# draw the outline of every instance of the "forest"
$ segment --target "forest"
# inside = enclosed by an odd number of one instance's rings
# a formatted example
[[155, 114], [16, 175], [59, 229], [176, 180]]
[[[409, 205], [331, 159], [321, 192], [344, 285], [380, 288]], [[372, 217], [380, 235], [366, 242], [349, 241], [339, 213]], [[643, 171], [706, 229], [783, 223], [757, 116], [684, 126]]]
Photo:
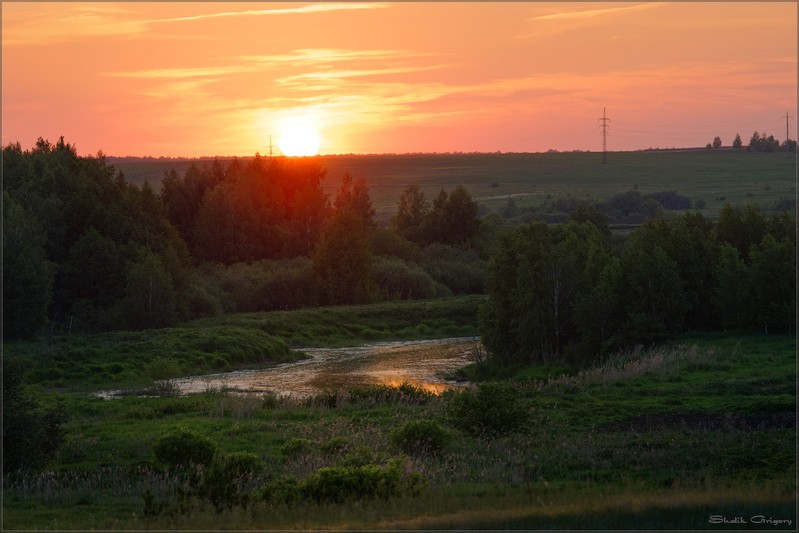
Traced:
[[[169, 170], [157, 195], [147, 182], [137, 188], [103, 157], [81, 157], [62, 137], [55, 145], [41, 138], [33, 149], [23, 151], [19, 143], [4, 147], [4, 329], [6, 338], [29, 337], [49, 329], [86, 332], [161, 327], [200, 317], [229, 313], [486, 293], [490, 296], [481, 324], [492, 351], [508, 356], [539, 354], [544, 359], [566, 352], [584, 354], [662, 338], [682, 331], [756, 327], [775, 332], [792, 332], [795, 250], [795, 215], [789, 211], [725, 204], [714, 221], [690, 210], [692, 200], [670, 191], [644, 195], [634, 189], [594, 203], [565, 195], [548, 203], [566, 218], [567, 224], [546, 224], [548, 209], [540, 210], [540, 219], [521, 217], [511, 198], [499, 214], [480, 216], [477, 203], [463, 186], [441, 191], [430, 202], [416, 184], [409, 184], [400, 195], [390, 224], [377, 225], [367, 182], [345, 173], [333, 199], [320, 187], [327, 170], [315, 158], [256, 157], [244, 162], [193, 164], [181, 175]], [[628, 235], [610, 234], [610, 221], [643, 223]], [[537, 347], [519, 338], [519, 328], [536, 339]]]
[[[474, 482], [489, 479], [499, 487], [485, 502], [498, 502], [507, 490], [522, 500], [552, 483], [581, 499], [586, 480], [613, 482], [625, 498], [632, 478], [620, 474], [629, 460], [612, 454], [642, 437], [636, 432], [595, 436], [594, 426], [611, 428], [646, 415], [671, 413], [690, 429], [684, 447], [708, 440], [695, 471], [661, 462], [660, 448], [681, 425], [667, 427], [640, 459], [646, 485], [661, 488], [684, 478], [697, 491], [705, 474], [716, 480], [738, 479], [719, 453], [730, 445], [742, 449], [739, 468], [756, 452], [748, 427], [759, 424], [775, 464], [786, 466], [787, 416], [790, 392], [784, 387], [796, 328], [796, 205], [724, 204], [710, 217], [695, 200], [668, 189], [643, 193], [635, 187], [600, 199], [561, 195], [536, 206], [516, 206], [512, 197], [492, 211], [482, 206], [462, 184], [429, 196], [413, 181], [399, 191], [390, 221], [377, 221], [367, 179], [329, 175], [319, 158], [256, 157], [190, 164], [184, 172], [166, 171], [157, 194], [147, 181], [134, 185], [102, 155], [82, 156], [61, 137], [54, 145], [41, 138], [31, 150], [14, 143], [3, 148], [4, 471], [17, 511], [53, 498], [65, 510], [74, 496], [42, 496], [31, 480], [73, 491], [96, 469], [91, 441], [112, 459], [100, 461], [112, 473], [100, 485], [120, 476], [134, 484], [106, 502], [112, 521], [74, 521], [79, 526], [192, 526], [194, 517], [245, 509], [254, 500], [272, 510], [276, 526], [297, 508], [318, 509], [370, 499], [411, 502], [400, 514], [422, 512], [425, 490], [444, 495], [439, 513], [458, 510], [461, 496], [480, 497]], [[180, 397], [157, 384], [186, 373], [296, 361], [302, 347], [391, 339], [442, 337], [446, 334], [479, 334], [484, 349], [460, 375], [476, 384], [474, 389], [436, 396], [410, 385], [331, 391], [298, 403], [268, 395], [248, 400], [220, 391]], [[143, 374], [157, 397], [107, 401], [85, 395], [107, 382], [140, 383]], [[615, 387], [617, 379], [652, 392], [654, 400], [632, 407], [632, 396]], [[770, 375], [746, 382], [759, 367], [761, 346], [769, 346]], [[595, 394], [608, 402], [583, 423], [577, 413], [592, 407]], [[723, 379], [745, 382], [752, 395], [740, 398]], [[683, 387], [684, 409], [673, 413], [672, 388]], [[742, 426], [722, 435], [723, 417]], [[562, 442], [585, 443], [589, 457]], [[483, 520], [462, 525], [502, 525], [483, 514]], [[325, 180], [340, 180], [332, 195], [322, 185]], [[354, 437], [364, 416], [368, 437]], [[536, 448], [549, 462], [523, 455]], [[238, 515], [240, 527], [262, 524]], [[761, 408], [774, 415], [766, 421], [757, 418]], [[269, 425], [269, 438], [251, 437]], [[748, 466], [741, 475], [758, 479]], [[709, 425], [691, 422], [700, 414]], [[518, 454], [525, 466], [509, 463]], [[118, 427], [121, 419], [138, 429]]]

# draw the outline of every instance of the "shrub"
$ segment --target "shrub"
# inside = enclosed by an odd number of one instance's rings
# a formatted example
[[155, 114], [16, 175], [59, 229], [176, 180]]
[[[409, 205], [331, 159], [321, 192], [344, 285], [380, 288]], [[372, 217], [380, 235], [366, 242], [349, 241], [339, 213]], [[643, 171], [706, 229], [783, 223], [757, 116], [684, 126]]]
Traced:
[[397, 258], [377, 257], [373, 266], [374, 278], [383, 300], [404, 299], [430, 299], [443, 296], [451, 296], [452, 292], [434, 279], [418, 265]]
[[310, 440], [303, 438], [292, 438], [281, 447], [281, 454], [288, 458], [295, 458], [304, 455], [310, 454], [314, 449]]
[[161, 357], [157, 357], [148, 364], [146, 368], [146, 372], [149, 377], [155, 381], [171, 379], [180, 376], [180, 369], [177, 361], [172, 358]]
[[511, 387], [496, 383], [491, 382], [480, 384], [476, 391], [463, 391], [451, 393], [448, 400], [447, 409], [449, 418], [454, 425], [468, 433], [477, 436], [484, 436], [501, 435], [513, 432], [521, 428], [526, 418], [526, 411], [518, 399], [515, 390]]
[[286, 504], [290, 505], [296, 503], [301, 499], [301, 483], [293, 476], [286, 475], [268, 483], [260, 488], [257, 494], [258, 498], [273, 504]]
[[2, 426], [3, 432], [2, 466], [4, 476], [19, 469], [36, 469], [44, 466], [55, 456], [64, 440], [64, 431], [62, 427], [67, 421], [66, 411], [62, 405], [47, 406], [22, 387], [22, 377], [24, 365], [20, 360], [3, 356], [3, 400], [2, 404], [3, 414]]
[[263, 311], [311, 306], [318, 304], [317, 288], [313, 280], [313, 272], [308, 258], [299, 258], [280, 260], [265, 260], [248, 263], [237, 263], [229, 265], [206, 263], [200, 267], [200, 275], [209, 292], [220, 295], [218, 299], [226, 308], [222, 310], [230, 312], [236, 311], [241, 312]]
[[433, 244], [426, 247], [423, 252], [424, 256], [421, 265], [432, 279], [448, 288], [455, 294], [482, 294], [487, 273], [487, 262], [480, 259], [474, 250], [464, 250], [456, 247], [439, 244]]
[[247, 478], [251, 479], [264, 470], [264, 463], [261, 458], [251, 452], [236, 452], [229, 454], [217, 454], [208, 468], [202, 471], [190, 481], [195, 487], [194, 495], [207, 499], [213, 504], [217, 511], [247, 502], [247, 494], [242, 490]]
[[346, 451], [350, 447], [349, 442], [346, 438], [342, 437], [334, 437], [322, 443], [319, 447], [322, 452], [326, 454], [339, 455]]
[[160, 462], [172, 467], [194, 465], [209, 465], [213, 461], [217, 446], [211, 439], [185, 427], [179, 427], [173, 432], [159, 438], [156, 442], [153, 449], [156, 459]]
[[386, 498], [401, 494], [400, 473], [398, 464], [393, 464], [384, 469], [374, 465], [367, 465], [359, 467], [323, 467], [306, 479], [303, 483], [301, 489], [304, 498], [319, 503], [339, 503], [349, 500], [363, 500], [379, 497]]
[[419, 246], [415, 243], [407, 239], [395, 231], [389, 229], [379, 228], [373, 228], [370, 234], [370, 248], [372, 253], [377, 256], [392, 256], [410, 262], [418, 262], [421, 256]]
[[359, 501], [377, 498], [388, 498], [405, 494], [417, 494], [420, 484], [420, 477], [415, 473], [408, 476], [403, 476], [399, 461], [394, 459], [384, 468], [372, 464], [348, 467], [323, 467], [301, 482], [290, 476], [280, 478], [263, 486], [258, 493], [260, 498], [272, 504], [286, 503], [290, 504], [302, 501], [314, 502], [318, 504], [337, 503], [348, 501]]
[[450, 440], [451, 436], [443, 427], [433, 420], [413, 420], [405, 423], [403, 426], [392, 433], [391, 438], [392, 442], [408, 454], [412, 454], [437, 453], [444, 449]]
[[688, 197], [679, 194], [674, 191], [663, 191], [652, 193], [648, 196], [656, 200], [664, 209], [671, 210], [687, 210], [692, 208], [692, 201]]
[[239, 477], [251, 475], [257, 475], [264, 471], [265, 465], [264, 461], [254, 453], [248, 452], [235, 452], [222, 456], [222, 460], [225, 472], [230, 476], [235, 477]]

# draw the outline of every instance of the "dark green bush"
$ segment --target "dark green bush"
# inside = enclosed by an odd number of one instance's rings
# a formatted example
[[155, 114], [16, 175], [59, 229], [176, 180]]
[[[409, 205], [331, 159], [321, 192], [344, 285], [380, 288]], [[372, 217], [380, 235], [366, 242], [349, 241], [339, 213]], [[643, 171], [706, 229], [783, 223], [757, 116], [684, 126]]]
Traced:
[[155, 456], [158, 461], [171, 467], [195, 465], [209, 465], [213, 461], [217, 446], [211, 439], [185, 427], [178, 427], [176, 430], [159, 438], [153, 448]]
[[373, 265], [373, 275], [380, 292], [381, 299], [386, 300], [429, 299], [452, 295], [451, 291], [443, 285], [435, 280], [417, 264], [407, 262], [397, 258], [377, 257]]
[[273, 504], [286, 504], [291, 505], [301, 500], [301, 483], [293, 476], [286, 475], [262, 486], [258, 493], [258, 497], [263, 500]]
[[373, 464], [349, 467], [323, 467], [301, 482], [292, 477], [287, 476], [264, 485], [259, 492], [260, 498], [273, 504], [307, 501], [319, 504], [359, 501], [378, 498], [388, 498], [408, 494], [417, 494], [420, 483], [418, 474], [403, 476], [399, 461], [395, 460], [383, 468]]
[[223, 465], [226, 475], [233, 477], [239, 477], [251, 475], [257, 475], [263, 472], [265, 465], [264, 461], [256, 454], [249, 452], [232, 452], [221, 457], [221, 461]]
[[465, 250], [457, 247], [440, 244], [432, 244], [423, 249], [423, 258], [419, 265], [437, 282], [445, 286], [455, 294], [482, 294], [487, 273], [487, 262], [480, 259], [475, 250]]
[[395, 463], [383, 469], [375, 465], [367, 465], [359, 467], [324, 467], [308, 477], [302, 484], [301, 489], [304, 499], [320, 503], [338, 503], [350, 500], [365, 500], [379, 497], [386, 498], [402, 494], [401, 473], [398, 464]]
[[217, 511], [237, 505], [246, 503], [248, 496], [244, 488], [247, 481], [264, 471], [264, 463], [261, 458], [251, 452], [235, 452], [228, 454], [217, 454], [209, 466], [190, 479], [190, 483], [195, 487], [193, 495], [209, 500], [213, 504]]
[[519, 430], [522, 426], [526, 418], [526, 410], [519, 400], [513, 387], [494, 382], [487, 382], [479, 385], [476, 391], [465, 391], [450, 393], [447, 404], [448, 416], [453, 425], [474, 436], [493, 436], [506, 434]]
[[174, 359], [165, 357], [157, 357], [148, 364], [146, 368], [146, 372], [149, 377], [154, 380], [168, 380], [179, 376], [181, 372], [178, 362]]
[[281, 447], [281, 453], [284, 457], [291, 458], [295, 458], [304, 455], [310, 454], [313, 450], [313, 446], [310, 440], [303, 438], [292, 438]]
[[67, 420], [67, 413], [62, 405], [49, 406], [22, 388], [22, 379], [24, 363], [17, 359], [3, 356], [3, 443], [2, 458], [4, 475], [22, 469], [36, 469], [45, 466], [56, 454], [64, 439], [63, 425]]
[[391, 441], [405, 452], [412, 455], [430, 453], [437, 453], [444, 449], [449, 442], [451, 438], [450, 434], [439, 424], [432, 420], [413, 420], [407, 422], [401, 427], [393, 432], [391, 436]]
[[349, 442], [346, 438], [342, 437], [334, 437], [320, 444], [319, 448], [323, 453], [328, 454], [335, 455], [339, 455], [345, 452], [350, 446]]
[[383, 256], [394, 257], [411, 262], [418, 262], [421, 256], [421, 252], [417, 244], [404, 238], [404, 237], [395, 231], [383, 228], [374, 228], [370, 234], [370, 249], [373, 254], [377, 256]]

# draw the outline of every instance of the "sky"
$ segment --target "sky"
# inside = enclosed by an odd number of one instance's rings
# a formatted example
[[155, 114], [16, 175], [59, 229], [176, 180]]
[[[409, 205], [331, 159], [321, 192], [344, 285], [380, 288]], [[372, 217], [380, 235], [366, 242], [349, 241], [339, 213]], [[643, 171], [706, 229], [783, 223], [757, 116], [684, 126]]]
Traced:
[[791, 138], [796, 138], [797, 104], [797, 4], [793, 2], [633, 3], [568, 2], [316, 3], [48, 3], [3, 1], [2, 6], [2, 142], [32, 147], [39, 136], [55, 142], [61, 134], [83, 154], [186, 157], [269, 153], [270, 137], [276, 153], [294, 138], [324, 154], [346, 153], [602, 151], [601, 118], [606, 108], [608, 150], [704, 146], [718, 135], [727, 147], [738, 132], [746, 143], [756, 129], [784, 141], [788, 114]]

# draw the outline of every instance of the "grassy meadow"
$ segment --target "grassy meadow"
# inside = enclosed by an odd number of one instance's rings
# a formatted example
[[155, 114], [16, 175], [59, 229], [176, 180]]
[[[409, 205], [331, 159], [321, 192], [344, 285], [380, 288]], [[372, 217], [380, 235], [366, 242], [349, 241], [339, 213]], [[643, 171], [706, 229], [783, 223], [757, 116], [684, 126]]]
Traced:
[[[386, 220], [394, 213], [401, 190], [415, 182], [430, 200], [442, 188], [449, 190], [462, 183], [478, 202], [490, 210], [498, 210], [513, 196], [519, 207], [538, 206], [549, 198], [571, 195], [579, 199], [600, 200], [634, 188], [645, 194], [663, 191], [675, 191], [693, 200], [703, 199], [706, 203], [704, 214], [712, 217], [725, 202], [740, 206], [750, 202], [765, 205], [796, 197], [796, 158], [794, 154], [750, 152], [692, 150], [675, 151], [610, 152], [607, 164], [602, 164], [602, 153], [584, 152], [568, 153], [444, 154], [374, 155], [337, 155], [317, 156], [328, 171], [322, 187], [333, 196], [345, 171], [357, 178], [362, 177], [367, 181], [378, 219]], [[192, 162], [187, 160], [110, 159], [110, 162], [133, 183], [141, 184], [146, 178], [157, 191], [165, 171], [173, 168], [181, 175]]]
[[[762, 516], [782, 522], [768, 529], [795, 529], [795, 428], [796, 346], [794, 337], [739, 334], [689, 334], [660, 347], [641, 347], [615, 355], [585, 370], [550, 364], [521, 369], [480, 362], [464, 372], [480, 382], [470, 412], [458, 408], [458, 394], [433, 395], [410, 387], [395, 389], [377, 387], [327, 392], [303, 401], [211, 391], [190, 396], [128, 397], [107, 401], [85, 393], [101, 384], [84, 379], [81, 392], [60, 393], [33, 367], [33, 389], [44, 400], [61, 403], [68, 416], [64, 443], [46, 471], [9, 477], [4, 490], [4, 529], [180, 529], [213, 528], [281, 529], [362, 528], [419, 529], [598, 529], [609, 528], [726, 529], [709, 522], [711, 516]], [[237, 315], [197, 321], [180, 328], [147, 332], [137, 340], [141, 357], [157, 358], [163, 353], [145, 346], [178, 346], [188, 338], [204, 339], [219, 327], [243, 332], [267, 331], [286, 346], [354, 344], [384, 339], [467, 334], [480, 298], [471, 297], [437, 301], [390, 304]], [[220, 453], [251, 452], [263, 461], [263, 469], [239, 481], [235, 489], [249, 497], [217, 511], [205, 498], [184, 496], [190, 475], [159, 463], [154, 451], [159, 438], [182, 426], [213, 441]], [[288, 478], [307, 483], [322, 471], [351, 473], [388, 464], [399, 464], [399, 486], [409, 488], [387, 498], [281, 501], [268, 498], [262, 488]], [[70, 357], [78, 357], [78, 346], [106, 364], [133, 365], [128, 351], [108, 347], [114, 337], [119, 348], [139, 334], [116, 333], [72, 339]], [[440, 430], [435, 441], [417, 441], [397, 431], [426, 419]], [[509, 422], [500, 432], [474, 422], [480, 413]], [[421, 316], [440, 330], [412, 332], [406, 322]], [[10, 344], [7, 348], [21, 358], [30, 346]], [[514, 412], [495, 411], [497, 400], [513, 406]]]

